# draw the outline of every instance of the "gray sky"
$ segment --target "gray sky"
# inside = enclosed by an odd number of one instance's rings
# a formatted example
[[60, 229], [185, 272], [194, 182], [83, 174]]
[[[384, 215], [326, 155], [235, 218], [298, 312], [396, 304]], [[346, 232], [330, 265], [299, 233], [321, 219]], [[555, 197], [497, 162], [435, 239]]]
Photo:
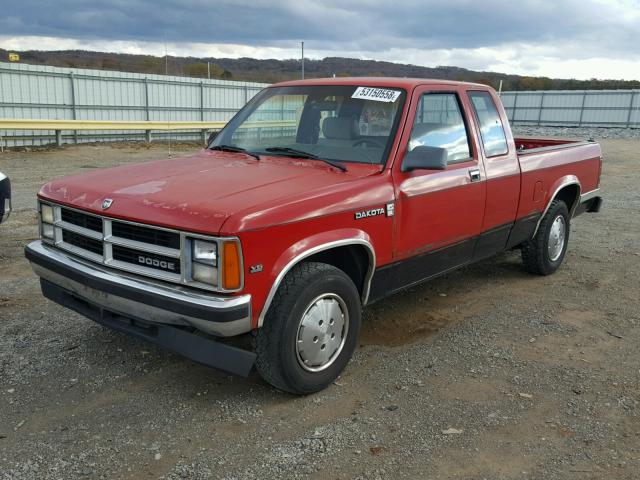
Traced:
[[171, 55], [224, 57], [291, 58], [299, 56], [299, 41], [304, 40], [307, 57], [345, 56], [431, 66], [446, 65], [527, 75], [541, 75], [563, 78], [619, 78], [640, 80], [640, 0], [572, 0], [542, 1], [400, 0], [385, 2], [369, 0], [235, 0], [153, 0], [105, 0], [90, 2], [75, 0], [38, 1], [22, 0], [5, 9], [0, 19], [0, 47], [8, 49], [83, 49], [164, 55], [166, 46]]

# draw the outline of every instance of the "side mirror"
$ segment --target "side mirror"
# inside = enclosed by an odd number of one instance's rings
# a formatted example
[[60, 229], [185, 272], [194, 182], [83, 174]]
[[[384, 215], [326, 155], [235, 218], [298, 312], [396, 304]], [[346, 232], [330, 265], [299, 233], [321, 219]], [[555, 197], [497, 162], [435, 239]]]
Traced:
[[216, 138], [219, 132], [220, 131], [212, 131], [209, 135], [207, 141], [207, 145], [210, 145], [212, 141]]
[[447, 166], [448, 153], [446, 148], [427, 146], [417, 146], [405, 155], [401, 170], [404, 172], [418, 169], [433, 170], [445, 170]]

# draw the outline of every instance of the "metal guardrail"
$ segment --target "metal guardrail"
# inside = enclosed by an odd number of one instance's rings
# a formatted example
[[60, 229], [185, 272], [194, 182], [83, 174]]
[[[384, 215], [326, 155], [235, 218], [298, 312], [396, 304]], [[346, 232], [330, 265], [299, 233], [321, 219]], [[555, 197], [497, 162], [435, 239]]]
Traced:
[[190, 122], [178, 121], [112, 121], [78, 120], [20, 119], [0, 119], [0, 130], [88, 130], [204, 130], [221, 129], [227, 122], [212, 122], [194, 121]]
[[[221, 130], [227, 122], [185, 121], [119, 121], [73, 120], [25, 119], [0, 119], [0, 132], [4, 130], [40, 130], [55, 131], [56, 145], [60, 146], [62, 142], [62, 131], [128, 131], [146, 131], [146, 142], [151, 142], [151, 131], [180, 131], [197, 130], [201, 132], [201, 137], [203, 144], [207, 137], [207, 132], [213, 130]], [[248, 123], [243, 125], [247, 128], [274, 128], [295, 126], [296, 122], [289, 120], [273, 120]]]
[[146, 142], [152, 142], [151, 131], [176, 131], [199, 130], [201, 134], [201, 139], [204, 144], [207, 137], [207, 132], [211, 130], [220, 130], [227, 122], [204, 122], [200, 121], [186, 122], [142, 121], [106, 121], [84, 120], [12, 119], [0, 119], [0, 130], [40, 130], [55, 131], [55, 144], [59, 147], [62, 143], [62, 131], [127, 131], [145, 131]]

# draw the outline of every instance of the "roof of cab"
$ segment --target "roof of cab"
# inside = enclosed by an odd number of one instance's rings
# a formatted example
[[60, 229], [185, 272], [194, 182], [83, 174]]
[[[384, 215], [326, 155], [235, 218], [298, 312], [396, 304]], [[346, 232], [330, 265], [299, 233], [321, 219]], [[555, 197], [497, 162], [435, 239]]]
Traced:
[[474, 83], [454, 81], [439, 79], [408, 78], [386, 77], [335, 77], [333, 78], [317, 78], [276, 83], [271, 87], [314, 85], [351, 85], [381, 87], [392, 87], [410, 89], [420, 85], [438, 85], [461, 86], [472, 86], [476, 88], [491, 88], [486, 85]]

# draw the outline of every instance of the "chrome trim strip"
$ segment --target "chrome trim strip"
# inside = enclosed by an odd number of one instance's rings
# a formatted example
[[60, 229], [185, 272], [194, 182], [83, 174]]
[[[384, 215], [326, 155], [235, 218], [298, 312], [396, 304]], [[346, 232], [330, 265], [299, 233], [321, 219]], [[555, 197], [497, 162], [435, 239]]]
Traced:
[[245, 333], [251, 330], [251, 295], [247, 294], [233, 297], [222, 297], [199, 293], [176, 286], [170, 288], [165, 284], [157, 283], [151, 280], [142, 279], [123, 273], [110, 271], [96, 264], [87, 262], [69, 255], [40, 241], [33, 241], [28, 247], [37, 253], [45, 256], [55, 262], [69, 266], [85, 275], [152, 294], [170, 300], [174, 300], [211, 309], [212, 314], [240, 306], [248, 306], [248, 316], [232, 322], [217, 322], [195, 318], [166, 311], [159, 308], [93, 289], [36, 264], [31, 264], [36, 274], [63, 288], [73, 291], [99, 305], [125, 315], [133, 313], [152, 322], [189, 325], [214, 335], [229, 336]]
[[178, 259], [180, 258], [180, 250], [141, 242], [133, 240], [126, 239], [112, 235], [108, 236], [105, 235], [104, 242], [116, 245], [127, 247], [145, 252], [152, 253]]
[[103, 237], [102, 233], [93, 230], [87, 229], [83, 227], [60, 220], [55, 222], [54, 221], [54, 225], [68, 231], [79, 234], [86, 237], [102, 242], [103, 241]]
[[586, 202], [587, 201], [599, 195], [600, 189], [598, 188], [595, 189], [580, 195], [580, 203]]
[[577, 185], [578, 189], [578, 194], [575, 202], [569, 213], [569, 217], [573, 219], [573, 213], [579, 202], [581, 190], [581, 185], [577, 178], [573, 177], [574, 178], [567, 178], [557, 187], [537, 222], [535, 229], [532, 235], [532, 239], [536, 235], [540, 225], [543, 219], [560, 190], [570, 185]]
[[112, 259], [106, 265], [110, 267], [148, 277], [168, 281], [175, 283], [180, 283], [181, 274], [166, 272], [162, 270], [150, 268], [142, 266], [138, 266], [133, 264]]
[[371, 243], [362, 239], [345, 239], [319, 245], [301, 253], [288, 262], [286, 266], [281, 270], [271, 288], [263, 307], [258, 320], [258, 327], [262, 326], [269, 308], [282, 281], [287, 273], [298, 263], [305, 258], [317, 253], [323, 251], [338, 247], [352, 245], [361, 245], [365, 247], [368, 253], [369, 259], [369, 266], [365, 278], [362, 295], [362, 305], [366, 305], [369, 295], [371, 283], [375, 269], [376, 263], [375, 251]]
[[99, 264], [103, 262], [103, 257], [97, 254], [81, 248], [74, 245], [69, 244], [63, 241], [61, 241], [54, 244], [59, 248], [67, 251], [74, 254], [85, 258], [93, 261]]

